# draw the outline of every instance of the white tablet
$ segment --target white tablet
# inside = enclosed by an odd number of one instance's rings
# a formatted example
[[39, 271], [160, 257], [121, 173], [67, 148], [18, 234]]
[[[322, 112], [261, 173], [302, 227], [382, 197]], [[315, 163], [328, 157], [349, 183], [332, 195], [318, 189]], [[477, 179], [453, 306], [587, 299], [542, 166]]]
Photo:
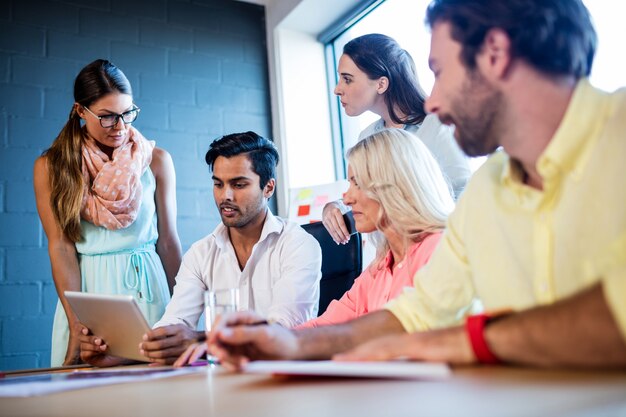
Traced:
[[115, 356], [147, 362], [146, 358], [140, 354], [138, 346], [143, 336], [150, 328], [146, 320], [133, 297], [129, 295], [109, 295], [81, 292], [65, 291], [64, 293], [69, 303], [80, 322], [89, 328], [93, 334], [103, 339], [108, 346], [108, 353]]

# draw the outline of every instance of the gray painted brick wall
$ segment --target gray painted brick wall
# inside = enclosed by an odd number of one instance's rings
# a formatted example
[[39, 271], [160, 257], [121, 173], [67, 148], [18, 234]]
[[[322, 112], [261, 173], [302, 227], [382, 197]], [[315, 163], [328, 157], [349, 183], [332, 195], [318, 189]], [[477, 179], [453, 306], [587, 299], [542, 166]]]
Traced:
[[203, 159], [210, 140], [227, 133], [249, 130], [271, 137], [264, 13], [263, 7], [231, 0], [1, 0], [0, 5], [0, 370], [48, 366], [52, 321], [57, 299], [47, 253], [47, 242], [36, 211], [32, 182], [33, 162], [51, 143], [67, 118], [71, 108], [73, 80], [83, 66], [97, 58], [108, 58], [124, 71], [132, 83], [136, 102], [143, 110], [135, 125], [146, 136], [171, 153], [177, 172], [178, 228], [184, 250], [215, 227], [219, 220], [212, 198], [210, 176]]

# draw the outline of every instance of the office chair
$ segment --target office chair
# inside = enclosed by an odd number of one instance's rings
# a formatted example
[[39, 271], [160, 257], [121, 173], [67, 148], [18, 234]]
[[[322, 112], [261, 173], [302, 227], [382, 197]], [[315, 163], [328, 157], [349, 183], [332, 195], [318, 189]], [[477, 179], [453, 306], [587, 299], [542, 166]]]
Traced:
[[337, 245], [321, 222], [318, 222], [302, 225], [303, 229], [316, 238], [320, 245], [322, 253], [322, 275], [320, 283], [320, 295], [318, 316], [324, 312], [333, 299], [339, 299], [353, 284], [355, 279], [362, 273], [362, 246], [361, 235], [355, 230], [352, 212], [343, 215], [351, 235], [349, 242], [345, 245]]

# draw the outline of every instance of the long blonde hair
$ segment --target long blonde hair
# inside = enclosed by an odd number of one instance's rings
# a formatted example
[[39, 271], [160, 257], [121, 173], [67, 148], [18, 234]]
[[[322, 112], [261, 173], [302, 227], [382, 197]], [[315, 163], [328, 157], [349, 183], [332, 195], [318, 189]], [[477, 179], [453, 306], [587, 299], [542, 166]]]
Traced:
[[[380, 204], [376, 225], [378, 230], [382, 230], [382, 226], [391, 227], [405, 239], [405, 247], [424, 238], [429, 234], [443, 230], [448, 215], [455, 208], [449, 185], [444, 176], [439, 165], [424, 144], [416, 136], [402, 129], [385, 129], [361, 140], [347, 152], [348, 162], [360, 187], [368, 196]], [[376, 261], [371, 265], [377, 265], [390, 249], [389, 244], [382, 233], [376, 231], [372, 238], [377, 250]]]
[[[73, 242], [81, 241], [80, 210], [82, 205], [84, 184], [82, 169], [82, 143], [84, 135], [79, 116], [74, 105], [69, 115], [69, 119], [49, 149], [43, 153], [47, 162], [51, 192], [50, 202], [54, 216], [66, 237]], [[74, 101], [80, 105], [87, 107], [105, 95], [115, 92], [132, 95], [132, 90], [128, 80], [121, 70], [108, 61], [99, 59], [89, 64], [80, 71], [74, 83]]]

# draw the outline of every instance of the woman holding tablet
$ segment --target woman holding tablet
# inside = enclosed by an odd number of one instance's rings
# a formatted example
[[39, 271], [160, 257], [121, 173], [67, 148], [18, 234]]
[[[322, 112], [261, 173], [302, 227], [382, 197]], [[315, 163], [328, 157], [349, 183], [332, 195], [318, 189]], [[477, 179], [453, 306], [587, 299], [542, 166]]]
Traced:
[[139, 108], [134, 104], [130, 83], [121, 70], [107, 60], [96, 60], [82, 69], [75, 80], [73, 105], [67, 122], [49, 149], [34, 164], [34, 185], [38, 211], [47, 237], [53, 277], [59, 298], [53, 326], [51, 365], [55, 366], [75, 364], [80, 361], [79, 323], [64, 296], [65, 290], [112, 294], [129, 294], [135, 298], [149, 324], [156, 322], [164, 312], [181, 260], [181, 248], [176, 229], [175, 173], [170, 155], [145, 138], [131, 125], [138, 116]]

